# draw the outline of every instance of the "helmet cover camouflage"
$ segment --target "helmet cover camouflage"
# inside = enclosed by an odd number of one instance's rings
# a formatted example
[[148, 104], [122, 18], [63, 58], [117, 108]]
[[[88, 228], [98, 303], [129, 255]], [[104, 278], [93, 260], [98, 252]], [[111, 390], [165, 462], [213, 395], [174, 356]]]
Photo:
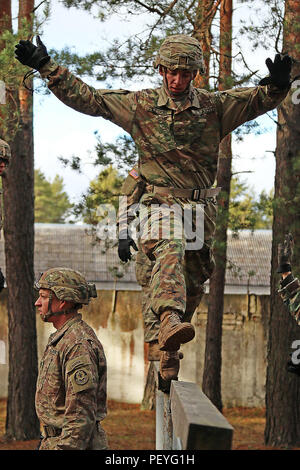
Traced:
[[201, 74], [205, 73], [205, 66], [203, 58], [203, 54], [201, 46], [198, 40], [187, 35], [181, 34], [180, 34], [167, 37], [160, 47], [158, 54], [154, 62], [154, 68], [156, 68], [160, 65], [164, 66], [171, 70], [182, 69], [193, 71], [199, 70]]
[[0, 139], [0, 159], [6, 160], [8, 164], [8, 162], [11, 156], [11, 152], [10, 147], [4, 140]]
[[54, 293], [59, 300], [69, 301], [80, 304], [88, 304], [91, 297], [97, 297], [97, 293], [95, 285], [87, 282], [82, 274], [78, 271], [67, 268], [60, 267], [56, 268], [51, 268], [41, 275], [39, 281], [35, 283], [35, 287], [37, 290], [42, 289], [49, 289]]

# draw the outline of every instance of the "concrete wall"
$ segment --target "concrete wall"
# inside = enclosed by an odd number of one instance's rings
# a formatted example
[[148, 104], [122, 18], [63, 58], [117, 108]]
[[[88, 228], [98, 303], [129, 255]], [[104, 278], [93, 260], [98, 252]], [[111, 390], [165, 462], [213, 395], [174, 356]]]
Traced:
[[[143, 326], [140, 302], [140, 291], [117, 291], [115, 300], [113, 291], [98, 291], [98, 298], [82, 311], [83, 317], [95, 330], [105, 349], [108, 365], [108, 398], [136, 404], [142, 400], [148, 364], [146, 359], [147, 353], [143, 338]], [[266, 326], [269, 309], [269, 296], [225, 295], [223, 331], [222, 376], [222, 397], [224, 406], [264, 406], [265, 391], [266, 347]], [[201, 386], [205, 345], [205, 332], [207, 305], [207, 295], [205, 295], [200, 307], [194, 316], [193, 323], [196, 329], [196, 338], [191, 342], [181, 347], [185, 358], [181, 361], [180, 380], [196, 382]], [[7, 342], [7, 333], [6, 288], [0, 295], [0, 397], [5, 397], [7, 393], [8, 359]], [[44, 323], [37, 317], [38, 352], [41, 357], [50, 333], [54, 331], [52, 325]]]
[[[225, 295], [224, 307], [222, 350], [222, 398], [224, 406], [265, 406], [265, 398], [266, 358], [267, 344], [267, 323], [269, 315], [269, 296]], [[195, 377], [197, 383], [201, 384], [203, 369], [205, 338], [206, 313], [203, 305], [197, 316], [196, 366]], [[207, 296], [203, 303], [207, 303]]]

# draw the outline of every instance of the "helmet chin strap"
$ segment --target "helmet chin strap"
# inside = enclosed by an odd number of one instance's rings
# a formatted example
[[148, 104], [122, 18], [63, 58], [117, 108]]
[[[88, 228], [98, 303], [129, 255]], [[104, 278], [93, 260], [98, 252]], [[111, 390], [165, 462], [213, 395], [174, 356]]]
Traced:
[[52, 291], [50, 291], [49, 296], [48, 306], [48, 310], [45, 314], [41, 315], [41, 317], [42, 321], [47, 322], [48, 322], [48, 319], [52, 316], [58, 316], [64, 314], [76, 312], [76, 310], [74, 310], [74, 307], [69, 309], [61, 310], [57, 312], [53, 312], [51, 308], [52, 303], [53, 295]]
[[163, 66], [163, 81], [165, 89], [166, 90], [168, 95], [172, 98], [174, 98], [176, 95], [171, 92], [169, 88], [166, 76], [166, 70]]

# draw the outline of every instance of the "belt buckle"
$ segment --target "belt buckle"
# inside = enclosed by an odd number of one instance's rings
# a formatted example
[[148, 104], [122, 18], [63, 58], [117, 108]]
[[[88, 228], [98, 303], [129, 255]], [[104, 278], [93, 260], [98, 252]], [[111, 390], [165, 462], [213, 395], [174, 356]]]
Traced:
[[199, 189], [193, 189], [192, 196], [192, 201], [198, 202], [200, 198], [201, 190]]

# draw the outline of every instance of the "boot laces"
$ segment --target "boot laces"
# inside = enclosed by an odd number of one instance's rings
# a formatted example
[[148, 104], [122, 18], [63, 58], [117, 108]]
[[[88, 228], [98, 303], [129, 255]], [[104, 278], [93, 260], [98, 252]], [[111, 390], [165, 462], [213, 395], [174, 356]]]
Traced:
[[172, 313], [168, 316], [168, 320], [172, 326], [175, 326], [181, 323], [181, 322], [177, 314], [176, 313]]

